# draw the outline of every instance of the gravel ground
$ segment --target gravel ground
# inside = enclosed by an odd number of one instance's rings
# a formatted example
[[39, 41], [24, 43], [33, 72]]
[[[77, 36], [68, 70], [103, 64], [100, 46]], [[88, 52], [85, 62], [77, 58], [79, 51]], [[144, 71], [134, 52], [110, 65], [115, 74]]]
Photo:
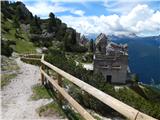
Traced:
[[15, 60], [20, 68], [20, 72], [17, 76], [16, 78], [12, 79], [9, 85], [5, 86], [1, 92], [2, 107], [2, 111], [0, 116], [3, 117], [0, 119], [7, 120], [20, 120], [24, 119], [28, 120], [39, 119], [43, 120], [58, 119], [57, 116], [47, 117], [39, 117], [38, 113], [36, 113], [36, 109], [43, 105], [47, 104], [53, 100], [49, 99], [51, 100], [46, 99], [42, 99], [35, 101], [31, 100], [30, 97], [32, 94], [32, 86], [38, 83], [40, 83], [40, 74], [39, 67], [32, 65], [24, 63], [18, 58]]

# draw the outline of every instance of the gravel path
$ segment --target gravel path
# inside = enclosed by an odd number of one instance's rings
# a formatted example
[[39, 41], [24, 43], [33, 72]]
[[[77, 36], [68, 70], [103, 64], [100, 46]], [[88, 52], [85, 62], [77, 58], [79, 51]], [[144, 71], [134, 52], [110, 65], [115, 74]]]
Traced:
[[10, 84], [4, 87], [1, 93], [2, 99], [2, 111], [1, 115], [3, 120], [20, 120], [25, 119], [29, 120], [38, 119], [48, 120], [52, 119], [58, 119], [56, 116], [51, 118], [46, 118], [38, 117], [40, 116], [36, 113], [36, 109], [41, 106], [46, 104], [52, 101], [53, 100], [43, 99], [42, 99], [35, 101], [30, 100], [30, 96], [32, 95], [32, 91], [31, 87], [36, 84], [39, 83], [40, 83], [40, 74], [39, 67], [32, 65], [24, 63], [18, 58], [17, 60], [16, 58], [17, 64], [18, 64], [20, 68], [20, 72], [17, 76], [16, 78], [12, 79]]

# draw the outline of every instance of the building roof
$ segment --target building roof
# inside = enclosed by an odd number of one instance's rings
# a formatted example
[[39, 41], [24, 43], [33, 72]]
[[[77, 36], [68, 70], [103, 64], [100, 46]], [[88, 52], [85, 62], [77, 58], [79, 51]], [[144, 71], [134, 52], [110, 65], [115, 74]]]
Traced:
[[126, 55], [127, 55], [127, 47], [126, 46], [128, 45], [123, 46], [125, 45], [120, 44], [120, 45], [116, 43], [112, 42], [109, 42], [106, 47], [106, 54], [108, 55], [112, 53], [120, 53]]
[[[104, 33], [101, 33], [101, 35], [100, 33], [96, 39], [95, 43], [96, 47], [96, 50], [98, 48], [99, 50], [99, 46], [103, 46], [104, 49], [102, 50], [106, 51], [103, 53], [106, 53], [106, 55], [118, 54], [129, 55], [127, 54], [128, 50], [128, 45], [127, 44], [121, 45], [123, 44], [118, 44], [111, 41], [110, 41]], [[102, 51], [100, 51], [101, 52], [102, 54]]]
[[107, 36], [103, 33], [100, 33], [97, 37], [95, 42], [95, 46], [96, 45], [102, 41], [108, 41], [108, 40]]

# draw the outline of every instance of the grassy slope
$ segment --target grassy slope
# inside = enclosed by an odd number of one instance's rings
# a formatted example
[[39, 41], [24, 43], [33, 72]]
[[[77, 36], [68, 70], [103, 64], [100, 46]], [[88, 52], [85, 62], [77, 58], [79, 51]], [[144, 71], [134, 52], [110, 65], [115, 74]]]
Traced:
[[[37, 51], [35, 50], [36, 48], [33, 44], [33, 43], [29, 41], [29, 39], [27, 35], [27, 33], [20, 28], [19, 28], [18, 32], [17, 32], [20, 37], [21, 35], [21, 38], [18, 38], [15, 36], [16, 32], [16, 28], [14, 28], [13, 23], [13, 21], [8, 19], [6, 20], [5, 21], [2, 17], [2, 34], [3, 38], [6, 38], [8, 40], [15, 41], [16, 43], [16, 45], [14, 46], [12, 46], [14, 50], [15, 51], [19, 53], [24, 53], [28, 51]], [[5, 30], [8, 29], [8, 31]]]
[[1, 86], [2, 88], [10, 83], [11, 79], [15, 78], [17, 75], [15, 74], [2, 74], [1, 79]]
[[[7, 72], [2, 74], [1, 75], [1, 86], [2, 88], [10, 83], [11, 79], [15, 78], [17, 75], [17, 71], [18, 73], [19, 68], [16, 62], [12, 59], [10, 59], [2, 57], [1, 60], [1, 64], [2, 62], [1, 68], [2, 72]], [[13, 73], [9, 71], [14, 71], [14, 73]]]
[[137, 109], [142, 112], [144, 112], [144, 113], [159, 119], [160, 117], [160, 113], [159, 115], [160, 110], [160, 106], [159, 97], [158, 98], [159, 94], [157, 92], [153, 91], [145, 86], [144, 87], [143, 89], [146, 91], [145, 94], [147, 97], [147, 99], [146, 99], [139, 94], [133, 90], [129, 88], [120, 89], [114, 96], [118, 99], [131, 106]]
[[48, 104], [40, 107], [40, 108], [37, 109], [37, 111], [39, 114], [39, 116], [45, 116], [47, 113], [47, 117], [49, 114], [54, 114], [55, 115], [56, 113], [57, 116], [61, 116], [65, 117], [65, 115], [61, 108], [59, 106], [56, 102], [52, 102]]
[[34, 86], [33, 85], [32, 92], [33, 90], [33, 95], [30, 97], [34, 100], [43, 99], [48, 99], [52, 97], [48, 94], [48, 93], [46, 88], [43, 86], [39, 84], [38, 84]]

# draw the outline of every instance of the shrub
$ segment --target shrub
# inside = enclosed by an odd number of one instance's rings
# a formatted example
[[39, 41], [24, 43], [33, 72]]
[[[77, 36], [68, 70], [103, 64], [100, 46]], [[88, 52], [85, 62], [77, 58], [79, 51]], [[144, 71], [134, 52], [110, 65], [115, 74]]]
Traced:
[[12, 41], [6, 41], [2, 40], [1, 43], [1, 48], [2, 46], [1, 50], [1, 54], [7, 56], [7, 57], [11, 56], [11, 55], [13, 51], [13, 49], [9, 46], [15, 44], [15, 42], [14, 41], [10, 42]]

